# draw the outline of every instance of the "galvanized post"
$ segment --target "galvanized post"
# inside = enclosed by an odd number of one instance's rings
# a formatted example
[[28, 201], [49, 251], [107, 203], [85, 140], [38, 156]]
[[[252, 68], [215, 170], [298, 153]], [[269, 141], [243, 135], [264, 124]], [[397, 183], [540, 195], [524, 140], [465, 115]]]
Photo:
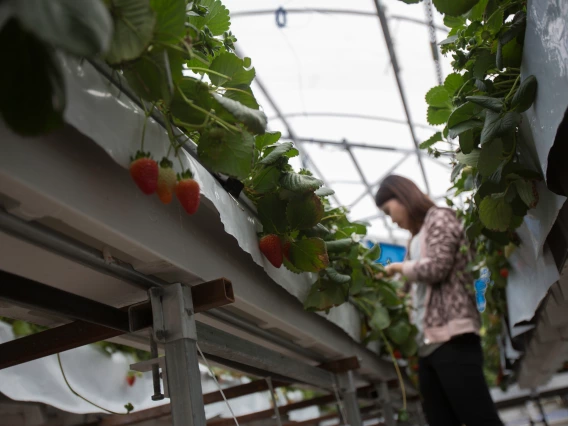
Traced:
[[343, 402], [345, 409], [346, 420], [350, 426], [362, 426], [361, 418], [357, 396], [357, 391], [354, 383], [353, 372], [349, 370], [338, 374], [337, 375], [338, 383]]
[[417, 421], [419, 426], [427, 426], [427, 422], [424, 413], [421, 401], [419, 400], [415, 402], [417, 417]]
[[382, 408], [384, 420], [386, 426], [395, 426], [394, 411], [392, 405], [389, 391], [387, 382], [383, 381], [376, 388], [378, 399], [379, 404]]
[[161, 288], [153, 288], [149, 291], [153, 314], [155, 340], [164, 345], [166, 362], [168, 394], [171, 399], [171, 411], [174, 426], [205, 426], [206, 422], [196, 344], [197, 337], [191, 289], [178, 283]]

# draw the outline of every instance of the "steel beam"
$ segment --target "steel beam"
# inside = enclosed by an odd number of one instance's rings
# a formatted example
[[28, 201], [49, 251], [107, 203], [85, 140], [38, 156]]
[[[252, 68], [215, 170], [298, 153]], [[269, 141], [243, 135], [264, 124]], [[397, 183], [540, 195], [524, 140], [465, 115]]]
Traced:
[[202, 323], [198, 323], [199, 344], [204, 353], [215, 356], [220, 364], [225, 360], [268, 372], [278, 380], [279, 376], [291, 379], [296, 382], [308, 384], [321, 389], [332, 390], [335, 382], [333, 374], [317, 367], [313, 367], [303, 362], [286, 356], [266, 348]]
[[[338, 14], [347, 15], [351, 15], [367, 17], [375, 17], [377, 15], [371, 12], [351, 10], [337, 9], [313, 8], [305, 8], [299, 9], [291, 8], [284, 11], [288, 13], [294, 14], [311, 13]], [[245, 11], [235, 12], [231, 13], [231, 18], [267, 15], [274, 15], [277, 10], [249, 10]], [[391, 15], [390, 19], [405, 21], [421, 25], [429, 26], [429, 23], [418, 19], [399, 15]], [[448, 28], [441, 26], [436, 26], [436, 29], [441, 31], [448, 32]]]
[[[6, 368], [82, 346], [122, 335], [126, 333], [137, 331], [152, 326], [152, 315], [149, 303], [136, 304], [119, 309], [98, 303], [45, 285], [42, 291], [42, 305], [48, 311], [58, 315], [63, 314], [53, 308], [63, 302], [75, 308], [85, 309], [81, 314], [81, 318], [85, 321], [77, 321], [4, 343], [0, 345], [0, 369]], [[234, 297], [228, 297], [226, 293], [232, 296], [232, 288], [228, 280], [222, 279], [201, 284], [192, 288], [191, 293], [195, 298], [194, 309], [197, 314], [207, 309], [223, 306], [234, 302]], [[126, 325], [121, 328], [100, 325], [93, 319], [98, 319], [111, 308], [121, 324], [126, 320]], [[23, 281], [19, 280], [19, 290], [25, 293], [33, 293], [37, 284], [30, 280]], [[10, 290], [14, 281], [5, 279], [7, 273], [0, 271], [1, 280], [0, 291]], [[217, 302], [213, 303], [211, 295], [217, 295]], [[57, 297], [55, 306], [50, 303]], [[14, 298], [11, 302], [19, 304]], [[41, 308], [34, 304], [35, 309]], [[208, 288], [208, 293], [202, 290]]]
[[361, 415], [357, 395], [357, 391], [355, 387], [353, 373], [352, 371], [346, 371], [337, 375], [338, 382], [345, 410], [347, 420], [350, 426], [361, 426], [362, 424]]
[[[291, 113], [283, 114], [284, 117], [289, 118], [303, 117], [307, 118], [318, 117], [343, 118], [349, 118], [367, 120], [385, 122], [404, 125], [408, 125], [407, 121], [388, 117], [377, 116], [361, 114], [345, 113], [323, 112], [307, 112], [299, 113]], [[415, 124], [415, 127], [435, 131], [439, 130], [433, 126], [422, 124]], [[275, 117], [268, 117], [269, 120], [280, 118], [279, 116]], [[373, 16], [377, 16], [373, 12]]]
[[[371, 187], [376, 188], [382, 181], [386, 177], [391, 174], [410, 157], [410, 153], [407, 153], [392, 166], [388, 170], [384, 172], [381, 176]], [[364, 191], [349, 206], [350, 209], [354, 207], [357, 204], [367, 195], [367, 191]]]
[[385, 42], [388, 50], [396, 80], [398, 89], [405, 113], [412, 139], [414, 143], [417, 156], [428, 195], [430, 192], [430, 188], [421, 155], [421, 151], [419, 147], [419, 142], [415, 132], [413, 123], [403, 83], [400, 74], [400, 70], [396, 53], [392, 40], [386, 16], [380, 0], [374, 0]]

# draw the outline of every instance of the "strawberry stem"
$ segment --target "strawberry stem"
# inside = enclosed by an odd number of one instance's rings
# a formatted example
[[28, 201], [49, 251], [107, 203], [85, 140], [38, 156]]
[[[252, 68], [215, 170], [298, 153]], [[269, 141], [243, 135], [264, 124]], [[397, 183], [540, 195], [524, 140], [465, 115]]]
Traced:
[[407, 410], [406, 392], [404, 382], [400, 371], [399, 366], [393, 351], [392, 347], [388, 341], [382, 330], [379, 330], [381, 336], [389, 352], [395, 368], [398, 378], [401, 389], [401, 392], [403, 401], [403, 405], [402, 410]]
[[[72, 393], [86, 402], [102, 410], [111, 414], [123, 415], [127, 415], [129, 413], [120, 413], [109, 410], [98, 405], [89, 400], [81, 395], [76, 391], [73, 388], [70, 384], [67, 378], [63, 368], [61, 358], [59, 353], [57, 353], [57, 357], [60, 369], [61, 372], [64, 380], [67, 386]], [[126, 404], [131, 406], [130, 402], [129, 404]], [[128, 410], [131, 411], [133, 410]]]

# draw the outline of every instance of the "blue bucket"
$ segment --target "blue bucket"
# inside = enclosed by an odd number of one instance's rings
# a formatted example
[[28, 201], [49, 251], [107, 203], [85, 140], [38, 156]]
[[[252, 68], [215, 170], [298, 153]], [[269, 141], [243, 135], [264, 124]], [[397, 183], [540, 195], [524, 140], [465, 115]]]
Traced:
[[[385, 265], [389, 263], [394, 263], [403, 262], [405, 258], [406, 254], [406, 248], [403, 246], [393, 244], [385, 243], [379, 243], [381, 250], [381, 254], [379, 258], [375, 262], [380, 264]], [[372, 248], [374, 245], [374, 243], [370, 241], [366, 241], [365, 244], [368, 248]]]

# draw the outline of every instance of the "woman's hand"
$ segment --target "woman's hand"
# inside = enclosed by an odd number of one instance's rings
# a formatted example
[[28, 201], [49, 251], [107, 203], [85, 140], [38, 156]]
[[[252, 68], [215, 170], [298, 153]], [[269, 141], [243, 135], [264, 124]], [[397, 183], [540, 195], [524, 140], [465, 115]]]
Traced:
[[391, 263], [385, 267], [385, 272], [388, 277], [392, 276], [396, 274], [402, 274], [402, 268], [403, 264], [401, 263]]

